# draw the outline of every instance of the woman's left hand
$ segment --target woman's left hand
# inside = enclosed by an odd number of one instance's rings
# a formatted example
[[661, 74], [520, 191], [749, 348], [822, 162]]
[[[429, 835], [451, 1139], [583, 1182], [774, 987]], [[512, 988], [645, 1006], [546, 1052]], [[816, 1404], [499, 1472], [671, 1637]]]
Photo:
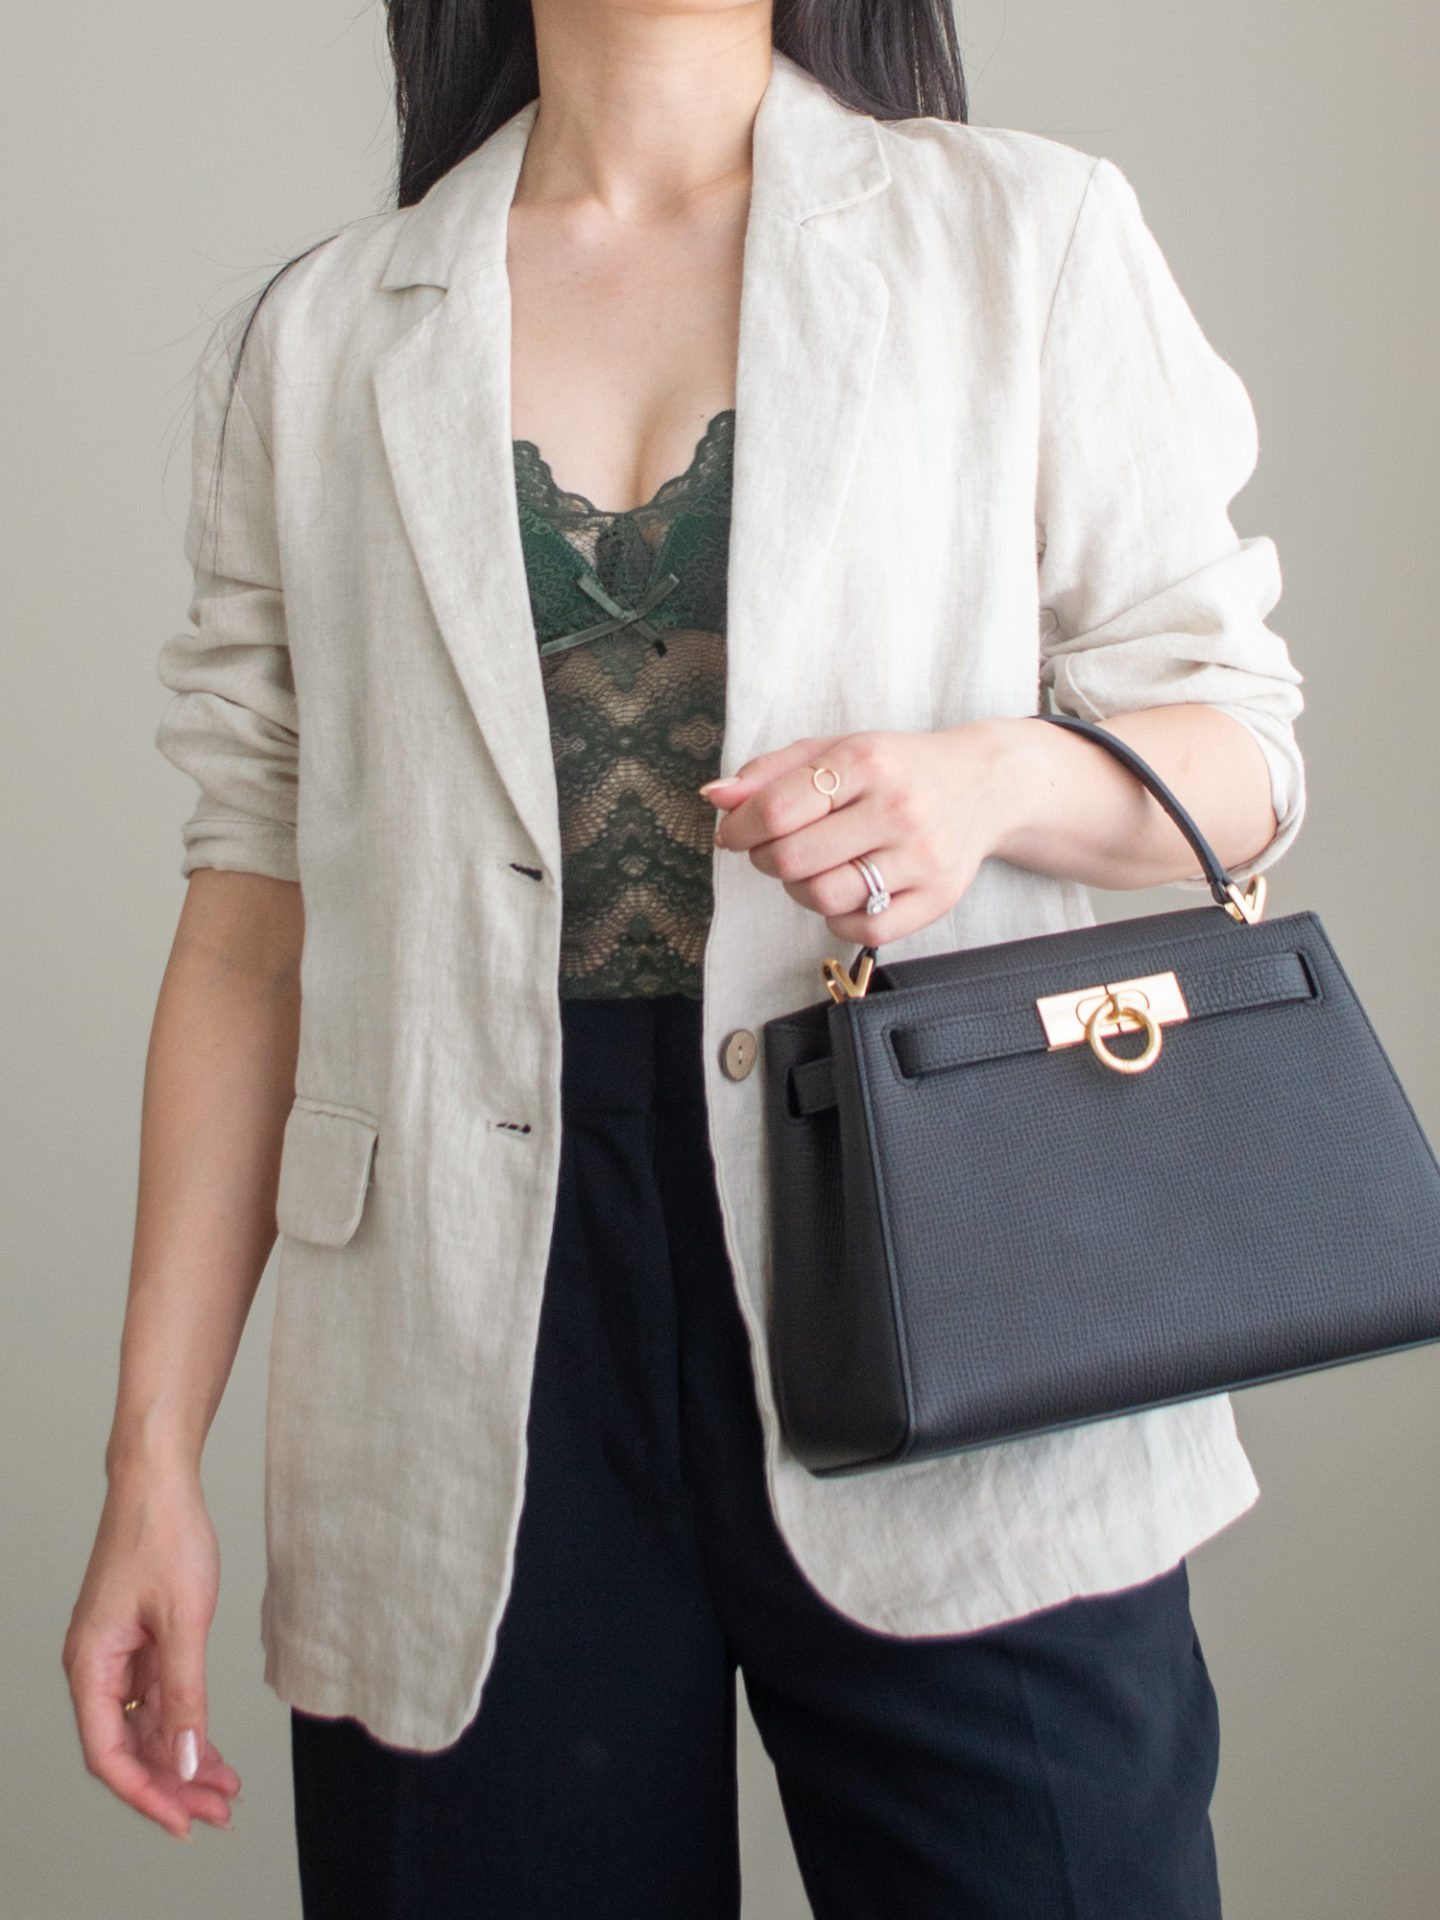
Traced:
[[[802, 740], [747, 763], [735, 776], [710, 784], [702, 791], [723, 814], [716, 843], [727, 850], [747, 852], [757, 869], [780, 880], [793, 900], [821, 915], [836, 938], [865, 946], [894, 942], [940, 919], [959, 901], [1003, 831], [1000, 796], [1014, 721], [974, 722], [934, 733], [871, 732]], [[873, 916], [864, 911], [871, 889], [853, 861], [859, 856], [874, 864], [891, 897], [891, 905]]]

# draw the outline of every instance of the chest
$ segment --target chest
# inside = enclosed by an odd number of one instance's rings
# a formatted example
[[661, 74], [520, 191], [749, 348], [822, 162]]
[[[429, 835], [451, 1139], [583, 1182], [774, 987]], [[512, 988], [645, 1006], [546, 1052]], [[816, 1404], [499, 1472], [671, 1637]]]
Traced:
[[560, 485], [612, 510], [647, 502], [665, 479], [683, 470], [708, 419], [734, 405], [746, 202], [733, 188], [683, 215], [628, 224], [595, 213], [516, 201], [509, 218], [506, 265], [510, 296], [510, 381], [513, 436], [542, 446]]

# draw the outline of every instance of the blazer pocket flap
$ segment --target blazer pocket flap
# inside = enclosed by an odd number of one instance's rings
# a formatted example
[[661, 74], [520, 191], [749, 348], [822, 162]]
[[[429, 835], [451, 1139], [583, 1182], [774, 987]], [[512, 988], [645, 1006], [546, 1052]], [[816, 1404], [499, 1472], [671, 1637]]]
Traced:
[[275, 1213], [281, 1234], [328, 1246], [342, 1246], [352, 1238], [362, 1215], [378, 1130], [376, 1123], [358, 1114], [298, 1100], [292, 1107], [285, 1125]]

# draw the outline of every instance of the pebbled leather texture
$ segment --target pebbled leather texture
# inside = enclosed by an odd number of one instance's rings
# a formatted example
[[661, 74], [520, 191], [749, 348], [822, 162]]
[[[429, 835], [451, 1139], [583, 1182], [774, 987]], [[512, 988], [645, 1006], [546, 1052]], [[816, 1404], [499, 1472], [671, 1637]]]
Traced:
[[[812, 1471], [836, 1473], [982, 1445], [1235, 1387], [1440, 1338], [1440, 1168], [1318, 919], [1304, 913], [1249, 927], [1206, 907], [880, 967], [867, 999], [814, 1007], [769, 1023], [765, 1038], [773, 1242], [772, 1359], [786, 1441]], [[1083, 1044], [1050, 1051], [1033, 1004], [1040, 996], [1173, 969], [1192, 1018], [1166, 1027], [1160, 1060], [1140, 1076], [1109, 1072]]]

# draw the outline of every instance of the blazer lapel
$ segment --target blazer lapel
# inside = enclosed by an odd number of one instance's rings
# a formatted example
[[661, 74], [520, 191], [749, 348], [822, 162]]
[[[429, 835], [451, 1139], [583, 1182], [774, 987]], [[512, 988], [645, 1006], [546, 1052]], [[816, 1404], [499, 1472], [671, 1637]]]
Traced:
[[[889, 177], [872, 120], [843, 108], [803, 69], [777, 50], [755, 122], [752, 191], [743, 262], [729, 568], [727, 769], [781, 738], [772, 654], [797, 627], [825, 563], [858, 450], [888, 306], [885, 278], [869, 260], [848, 250], [828, 217], [886, 187]], [[516, 510], [510, 428], [510, 300], [505, 258], [509, 209], [538, 102], [531, 102], [439, 183], [407, 219], [384, 279], [385, 287], [441, 286], [445, 296], [382, 357], [375, 374], [382, 435], [404, 521], [440, 629], [498, 772], [538, 850], [558, 874], [560, 853], [548, 725]]]
[[742, 282], [728, 591], [726, 771], [794, 736], [794, 723], [775, 708], [791, 678], [775, 670], [776, 654], [793, 648], [829, 554], [859, 449], [889, 304], [885, 277], [870, 260], [846, 247], [843, 223], [830, 217], [886, 188], [890, 179], [873, 120], [842, 107], [810, 74], [779, 51], [755, 121], [752, 196]]
[[752, 223], [742, 297], [728, 587], [726, 772], [757, 754], [788, 743], [795, 729], [775, 707], [793, 681], [775, 671], [775, 655], [794, 647], [833, 544], [841, 507], [856, 459], [888, 304], [884, 278], [870, 262], [831, 249], [806, 230], [766, 219]]
[[552, 871], [559, 874], [560, 850], [548, 722], [519, 532], [510, 426], [510, 298], [505, 264], [508, 212], [537, 103], [532, 102], [439, 184], [407, 225], [385, 277], [387, 287], [445, 286], [444, 298], [381, 359], [375, 375], [381, 430], [403, 519], [439, 627], [486, 745], [520, 819]]

